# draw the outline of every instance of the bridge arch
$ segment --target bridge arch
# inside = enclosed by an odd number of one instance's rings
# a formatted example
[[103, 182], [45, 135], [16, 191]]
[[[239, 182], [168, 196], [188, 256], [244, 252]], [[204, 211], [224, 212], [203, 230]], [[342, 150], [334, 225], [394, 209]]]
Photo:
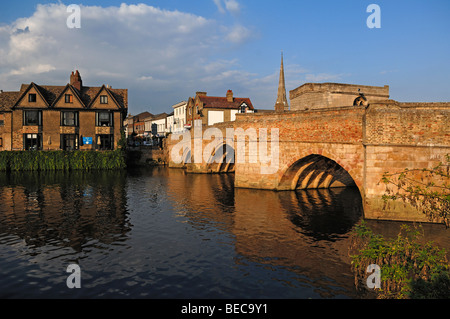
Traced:
[[333, 160], [334, 156], [326, 154], [313, 153], [300, 158], [287, 164], [280, 177], [278, 187], [279, 190], [313, 189], [342, 187], [358, 187], [356, 180], [346, 168], [337, 161]]
[[212, 153], [209, 156], [208, 160], [206, 164], [207, 166], [206, 171], [213, 173], [230, 173], [235, 171], [235, 150], [230, 144], [226, 143], [222, 143], [213, 149]]
[[185, 149], [184, 147], [182, 158], [182, 163], [185, 168], [186, 164], [192, 163], [192, 157], [190, 148], [186, 147]]

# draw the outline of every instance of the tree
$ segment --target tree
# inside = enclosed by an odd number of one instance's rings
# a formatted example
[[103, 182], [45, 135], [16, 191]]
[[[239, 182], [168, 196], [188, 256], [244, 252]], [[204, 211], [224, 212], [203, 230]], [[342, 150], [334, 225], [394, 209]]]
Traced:
[[450, 155], [446, 154], [444, 163], [440, 162], [436, 167], [420, 169], [406, 169], [398, 173], [385, 173], [380, 181], [386, 185], [386, 194], [382, 196], [386, 206], [389, 200], [401, 200], [411, 205], [426, 216], [431, 221], [444, 223], [448, 228], [450, 225]]

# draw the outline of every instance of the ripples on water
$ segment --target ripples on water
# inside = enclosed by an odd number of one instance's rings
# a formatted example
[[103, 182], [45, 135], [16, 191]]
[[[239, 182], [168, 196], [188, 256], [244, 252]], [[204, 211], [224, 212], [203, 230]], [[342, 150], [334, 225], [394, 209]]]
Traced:
[[[346, 189], [281, 192], [241, 189], [233, 189], [233, 175], [189, 175], [180, 170], [157, 168], [125, 172], [20, 173], [0, 175], [0, 297], [5, 298], [350, 298], [360, 298], [355, 292], [347, 254], [348, 233], [361, 216], [361, 199], [357, 189]], [[73, 263], [80, 264], [82, 289], [70, 289], [66, 287], [67, 266]]]

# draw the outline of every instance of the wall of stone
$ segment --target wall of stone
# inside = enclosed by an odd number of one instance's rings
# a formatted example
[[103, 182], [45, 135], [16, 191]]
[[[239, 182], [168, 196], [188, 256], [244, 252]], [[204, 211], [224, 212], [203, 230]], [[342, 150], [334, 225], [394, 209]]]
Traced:
[[1, 144], [0, 147], [0, 151], [5, 150], [10, 150], [11, 148], [12, 143], [11, 136], [11, 120], [12, 120], [11, 116], [12, 116], [10, 112], [0, 113], [0, 120], [4, 123], [0, 128], [0, 138], [2, 138]]
[[374, 101], [385, 100], [389, 98], [389, 86], [382, 87], [334, 83], [307, 83], [295, 89], [290, 91], [290, 102], [292, 111], [301, 110], [316, 109], [333, 107], [352, 106], [354, 101], [359, 95], [360, 93], [364, 93], [365, 97], [369, 100], [369, 103]]
[[[410, 170], [428, 168], [432, 168], [445, 160], [445, 155], [450, 153], [450, 103], [400, 103], [393, 101], [387, 101], [383, 103], [371, 104], [368, 108], [365, 119], [365, 157], [366, 165], [364, 174], [365, 178], [365, 197], [367, 208], [365, 212], [367, 218], [396, 220], [427, 221], [422, 214], [417, 213], [416, 209], [401, 201], [385, 203], [380, 197], [386, 192], [386, 185], [380, 182], [384, 173], [400, 173], [406, 168]], [[421, 171], [415, 173], [414, 179], [426, 184], [427, 180]]]
[[421, 146], [437, 147], [450, 145], [450, 103], [400, 103], [393, 101], [385, 101], [385, 102], [371, 104], [367, 111], [366, 120], [366, 133], [365, 144], [388, 145], [398, 145]]

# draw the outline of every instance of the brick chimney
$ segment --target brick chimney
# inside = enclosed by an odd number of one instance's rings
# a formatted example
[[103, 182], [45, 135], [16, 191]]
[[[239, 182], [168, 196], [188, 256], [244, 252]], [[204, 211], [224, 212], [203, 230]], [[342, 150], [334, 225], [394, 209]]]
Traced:
[[79, 92], [81, 92], [82, 86], [82, 80], [80, 74], [78, 70], [76, 70], [75, 74], [72, 70], [72, 73], [70, 77], [70, 84], [76, 88]]
[[233, 102], [234, 98], [233, 100], [233, 94], [232, 90], [228, 90], [226, 95], [227, 101], [228, 102]]

